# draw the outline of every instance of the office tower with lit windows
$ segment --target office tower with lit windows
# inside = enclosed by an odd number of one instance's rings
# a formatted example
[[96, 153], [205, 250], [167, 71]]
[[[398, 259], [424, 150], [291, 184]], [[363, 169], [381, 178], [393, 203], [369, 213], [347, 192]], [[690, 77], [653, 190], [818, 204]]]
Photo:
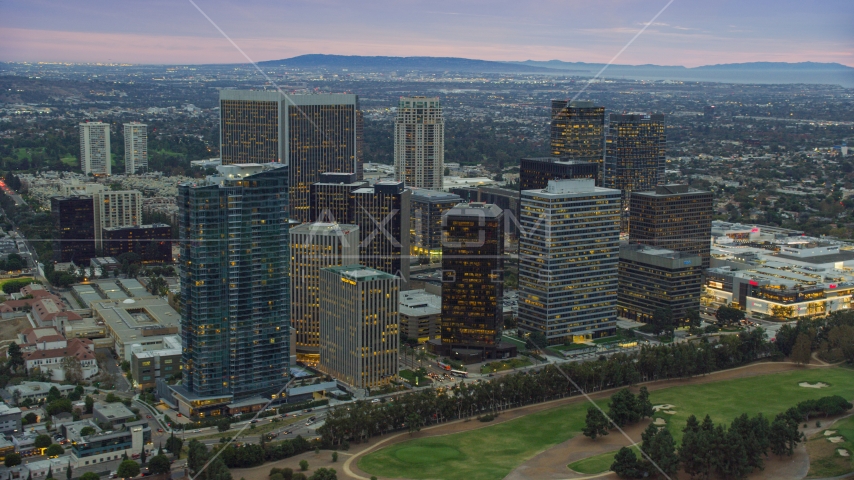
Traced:
[[551, 180], [591, 178], [597, 180], [600, 164], [592, 162], [572, 159], [567, 157], [536, 157], [534, 158], [522, 158], [520, 162], [520, 190], [545, 189]]
[[387, 181], [375, 183], [372, 187], [365, 187], [354, 190], [349, 223], [359, 225], [360, 237], [359, 260], [363, 265], [400, 277], [400, 283], [406, 288], [409, 282], [410, 256], [410, 214], [411, 190], [405, 187], [403, 182]]
[[125, 147], [125, 174], [130, 175], [147, 170], [148, 166], [147, 133], [147, 125], [135, 122], [123, 124], [123, 131]]
[[549, 345], [586, 341], [615, 334], [619, 251], [620, 194], [618, 190], [597, 187], [593, 179], [551, 180], [545, 189], [523, 191], [520, 221], [518, 326], [521, 331], [542, 334]]
[[92, 196], [56, 196], [51, 198], [51, 212], [56, 233], [53, 242], [54, 260], [58, 262], [73, 262], [78, 265], [86, 265], [95, 254], [94, 208]]
[[181, 266], [181, 321], [183, 348], [183, 380], [181, 385], [173, 388], [181, 413], [208, 416], [227, 413], [228, 404], [237, 399], [270, 399], [272, 395], [278, 395], [289, 379], [290, 339], [289, 261], [290, 257], [287, 210], [287, 166], [272, 164], [243, 164], [217, 166], [217, 175], [179, 185], [177, 194]]
[[498, 358], [515, 354], [515, 349], [501, 342], [503, 327], [503, 294], [504, 278], [503, 261], [504, 249], [503, 226], [503, 211], [495, 205], [480, 203], [460, 203], [444, 214], [443, 227], [442, 314], [440, 331], [441, 339], [428, 342], [434, 352], [468, 363], [479, 361], [488, 358]]
[[369, 186], [368, 182], [357, 180], [356, 173], [341, 173], [327, 172], [320, 174], [318, 182], [310, 185], [310, 218], [312, 222], [330, 222], [347, 223], [351, 216], [350, 210], [354, 201], [353, 190]]
[[606, 144], [604, 187], [621, 190], [623, 197], [622, 207], [623, 217], [622, 228], [627, 230], [627, 215], [632, 193], [653, 190], [665, 181], [665, 162], [666, 144], [665, 123], [664, 114], [629, 113], [631, 114], [610, 114]]
[[651, 191], [633, 192], [629, 208], [629, 244], [643, 244], [699, 256], [702, 260], [703, 269], [710, 267], [711, 226], [713, 211], [713, 196], [711, 192], [694, 189], [686, 185], [671, 184], [659, 186]]
[[291, 324], [296, 331], [291, 341], [295, 342], [297, 359], [307, 364], [317, 365], [319, 359], [320, 333], [319, 305], [320, 301], [320, 270], [325, 267], [358, 264], [359, 228], [355, 225], [328, 223], [306, 223], [289, 229], [291, 251], [290, 274]]
[[346, 384], [359, 389], [377, 388], [388, 384], [397, 377], [399, 365], [399, 305], [400, 279], [393, 275], [360, 265], [347, 265], [320, 269], [320, 359], [319, 370]]
[[321, 174], [326, 172], [341, 173], [355, 172], [357, 181], [363, 178], [362, 139], [362, 116], [358, 96], [351, 94], [315, 94], [311, 95], [288, 95], [283, 101], [285, 117], [283, 134], [285, 139], [282, 162], [288, 164], [290, 169], [290, 218], [304, 223], [312, 221], [310, 210], [310, 187], [321, 180]]
[[416, 256], [423, 257], [429, 257], [432, 262], [441, 259], [442, 247], [442, 215], [461, 202], [461, 197], [456, 194], [424, 189], [413, 189], [411, 197], [410, 234], [411, 253]]
[[255, 163], [264, 163], [281, 162], [283, 155], [282, 133], [283, 125], [283, 96], [277, 91], [258, 91], [223, 89], [220, 93], [220, 154], [223, 165]]
[[394, 127], [394, 153], [395, 179], [404, 182], [407, 187], [441, 190], [443, 185], [444, 163], [444, 122], [439, 97], [401, 97], [398, 105]]
[[[576, 161], [596, 163], [599, 168], [598, 172], [597, 185], [602, 186], [602, 180], [601, 176], [605, 153], [605, 110], [603, 106], [596, 106], [592, 101], [552, 100], [551, 107], [550, 137], [552, 155], [556, 157], [565, 157]], [[544, 186], [532, 188], [546, 188]]]
[[142, 193], [135, 190], [124, 190], [116, 191], [110, 190], [93, 193], [94, 215], [95, 248], [99, 250], [103, 249], [103, 230], [107, 228], [137, 226], [142, 223]]
[[681, 324], [687, 321], [689, 309], [699, 310], [702, 284], [703, 267], [701, 257], [695, 254], [644, 245], [623, 245], [620, 249], [618, 300], [618, 316], [649, 324], [658, 308], [669, 309], [673, 319]]
[[103, 247], [102, 254], [106, 257], [117, 257], [125, 253], [134, 253], [138, 255], [143, 263], [172, 263], [172, 227], [166, 224], [148, 224], [129, 226], [104, 228], [102, 232]]
[[111, 156], [110, 133], [110, 124], [101, 122], [87, 122], [79, 124], [80, 152], [80, 163], [81, 169], [85, 175], [91, 174], [95, 176], [107, 176], [111, 175]]

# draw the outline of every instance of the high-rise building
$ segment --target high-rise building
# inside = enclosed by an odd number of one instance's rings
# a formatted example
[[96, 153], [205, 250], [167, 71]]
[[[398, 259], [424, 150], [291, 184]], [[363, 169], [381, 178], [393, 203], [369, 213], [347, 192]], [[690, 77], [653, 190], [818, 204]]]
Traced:
[[135, 122], [123, 124], [123, 128], [125, 147], [125, 173], [128, 175], [146, 171], [148, 167], [147, 132], [147, 125]]
[[390, 181], [376, 183], [372, 186], [353, 190], [353, 203], [349, 222], [359, 226], [360, 236], [359, 258], [361, 264], [400, 277], [401, 285], [408, 286], [410, 263], [409, 253], [410, 249], [410, 213], [411, 190], [405, 187], [403, 182]]
[[140, 256], [142, 263], [172, 263], [172, 227], [166, 224], [149, 224], [147, 225], [140, 225], [104, 228], [102, 232], [103, 256], [110, 257], [116, 257], [125, 253], [134, 253]]
[[327, 172], [320, 175], [318, 182], [310, 185], [310, 218], [312, 222], [348, 223], [351, 217], [351, 208], [354, 202], [353, 190], [368, 186], [368, 182], [357, 180], [356, 173], [341, 173]]
[[520, 198], [520, 192], [516, 190], [481, 185], [476, 187], [463, 187], [451, 188], [450, 192], [460, 196], [463, 203], [484, 203], [496, 205], [503, 210], [504, 214], [503, 224], [505, 229], [504, 233], [516, 238], [518, 233], [517, 228], [519, 214]]
[[107, 228], [135, 226], [142, 224], [142, 193], [135, 190], [122, 190], [120, 191], [101, 191], [93, 195], [94, 213], [95, 249], [104, 249], [103, 240], [103, 229]]
[[94, 210], [92, 196], [57, 196], [51, 198], [51, 208], [54, 225], [57, 235], [53, 243], [54, 260], [60, 262], [73, 262], [78, 265], [86, 265], [95, 254]]
[[359, 389], [375, 388], [388, 384], [397, 377], [399, 364], [398, 352], [400, 339], [398, 306], [400, 289], [399, 277], [360, 265], [347, 265], [320, 269], [320, 370], [342, 382]]
[[623, 194], [622, 208], [624, 217], [622, 224], [623, 230], [627, 229], [626, 219], [632, 192], [650, 191], [666, 181], [665, 168], [666, 139], [664, 114], [631, 113], [629, 114], [610, 114], [608, 132], [606, 139], [606, 150], [604, 180], [604, 187], [621, 190]]
[[640, 322], [649, 323], [658, 308], [670, 309], [673, 319], [679, 322], [685, 322], [688, 318], [688, 310], [699, 309], [702, 286], [703, 269], [701, 259], [698, 255], [643, 245], [625, 245], [620, 250], [618, 301], [618, 314], [623, 317]]
[[711, 192], [694, 189], [686, 185], [671, 184], [656, 187], [654, 191], [633, 192], [629, 210], [629, 244], [643, 244], [701, 256], [703, 268], [710, 268], [711, 225], [713, 212], [713, 196]]
[[410, 236], [410, 247], [412, 255], [429, 257], [431, 261], [440, 260], [442, 251], [442, 215], [461, 202], [461, 198], [456, 194], [424, 189], [413, 189], [411, 197]]
[[399, 101], [394, 129], [394, 149], [395, 179], [404, 182], [407, 187], [441, 190], [443, 185], [444, 165], [444, 122], [439, 97], [402, 97]]
[[504, 249], [503, 226], [503, 211], [495, 205], [479, 203], [461, 203], [445, 213], [443, 223], [442, 313], [440, 333], [441, 342], [429, 341], [431, 348], [437, 353], [468, 362], [514, 354], [513, 349], [501, 343], [503, 327], [503, 286], [504, 278], [503, 261]]
[[100, 176], [111, 175], [110, 124], [101, 122], [89, 122], [79, 124], [80, 150], [80, 166], [84, 174], [91, 174], [95, 176]]
[[296, 334], [292, 338], [296, 347], [297, 358], [304, 363], [317, 365], [320, 343], [320, 270], [324, 268], [358, 263], [359, 227], [354, 225], [331, 223], [306, 223], [290, 229], [291, 263], [290, 261], [291, 293], [290, 319]]
[[523, 158], [520, 162], [520, 190], [530, 190], [546, 188], [550, 180], [593, 178], [596, 181], [601, 164], [582, 160], [577, 160], [566, 157], [536, 157], [534, 158]]
[[278, 91], [257, 91], [220, 89], [220, 152], [223, 165], [237, 164], [282, 162], [283, 156], [283, 97]]
[[[601, 176], [605, 153], [604, 149], [605, 135], [605, 109], [601, 106], [595, 106], [593, 102], [587, 101], [552, 100], [551, 111], [551, 148], [553, 156], [570, 158], [579, 161], [596, 163], [599, 167], [597, 185], [602, 186], [602, 180]], [[531, 188], [546, 188], [542, 185]]]
[[289, 290], [289, 243], [287, 209], [288, 167], [272, 164], [220, 165], [218, 174], [205, 180], [179, 184], [177, 197], [181, 262], [181, 320], [184, 368], [182, 386], [173, 388], [181, 413], [193, 415], [215, 415], [225, 412], [226, 405], [234, 399], [275, 396], [289, 379]]
[[310, 217], [310, 186], [321, 180], [320, 173], [331, 172], [345, 173], [354, 172], [358, 181], [363, 178], [362, 139], [362, 115], [357, 94], [317, 94], [313, 95], [288, 95], [283, 102], [284, 114], [284, 134], [283, 161], [290, 167], [290, 218], [304, 223], [312, 221]]
[[595, 338], [613, 335], [616, 329], [616, 311], [619, 251], [620, 191], [595, 186], [594, 179], [551, 180], [545, 189], [522, 191], [522, 208], [520, 222], [518, 325], [521, 331], [543, 333], [548, 344], [561, 344], [567, 342], [582, 342]]

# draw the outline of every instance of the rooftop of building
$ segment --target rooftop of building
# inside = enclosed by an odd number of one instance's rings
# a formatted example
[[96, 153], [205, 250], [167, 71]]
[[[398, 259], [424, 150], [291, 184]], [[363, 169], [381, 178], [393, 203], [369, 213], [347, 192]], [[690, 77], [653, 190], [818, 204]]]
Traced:
[[96, 402], [93, 407], [95, 412], [109, 420], [133, 418], [136, 416], [133, 412], [120, 402], [106, 403]]
[[461, 200], [461, 196], [451, 193], [421, 188], [411, 188], [412, 192], [411, 197], [412, 201], [446, 202], [459, 201]]
[[35, 394], [43, 394], [46, 396], [50, 389], [50, 388], [55, 387], [61, 391], [59, 392], [68, 391], [73, 391], [76, 385], [65, 385], [49, 382], [43, 382], [25, 381], [17, 385], [11, 385], [6, 387], [7, 390], [11, 392], [16, 390], [20, 392], [22, 396], [25, 396]]
[[540, 197], [553, 198], [577, 195], [602, 194], [619, 194], [620, 190], [599, 187], [595, 185], [595, 179], [570, 179], [548, 180], [548, 186], [544, 189], [525, 190], [521, 192], [523, 196], [536, 196]]
[[443, 216], [451, 217], [472, 216], [487, 218], [496, 218], [502, 215], [503, 211], [501, 208], [496, 205], [479, 202], [468, 202], [466, 203], [460, 203], [445, 212]]
[[182, 355], [182, 344], [179, 336], [175, 335], [170, 335], [162, 337], [163, 348], [155, 350], [143, 351], [137, 351], [137, 345], [131, 345], [131, 349], [134, 350], [132, 356], [141, 359], [160, 357]]
[[103, 228], [103, 231], [108, 232], [114, 232], [132, 230], [141, 230], [155, 228], [171, 228], [168, 224], [160, 223], [155, 223], [151, 224], [147, 224], [126, 226], [109, 227]]
[[0, 403], [0, 416], [12, 414], [21, 414], [21, 409], [17, 407], [10, 406], [5, 403]]
[[523, 160], [540, 162], [547, 163], [562, 164], [567, 165], [580, 165], [582, 164], [595, 165], [597, 164], [587, 161], [574, 159], [570, 157], [525, 157], [521, 159]]
[[820, 264], [826, 264], [850, 261], [854, 260], [854, 251], [843, 250], [836, 253], [822, 255], [804, 256], [787, 255], [782, 253], [778, 253], [774, 256], [784, 259], [819, 265]]
[[40, 342], [46, 342], [65, 341], [65, 338], [53, 327], [41, 327], [39, 328], [33, 328], [27, 329], [22, 332], [27, 344], [34, 344]]
[[352, 231], [357, 231], [359, 227], [353, 224], [344, 224], [324, 222], [317, 222], [313, 223], [304, 223], [290, 229], [289, 232], [297, 234], [326, 235], [337, 235], [347, 234]]
[[66, 346], [60, 348], [41, 350], [35, 350], [23, 353], [24, 361], [26, 361], [54, 358], [58, 358], [75, 357], [78, 361], [89, 360], [94, 360], [95, 356], [92, 340], [85, 338], [74, 338], [66, 342]]
[[361, 265], [344, 265], [342, 266], [328, 267], [323, 269], [340, 275], [344, 278], [359, 282], [387, 279], [393, 279], [398, 278], [394, 275]]
[[711, 192], [695, 189], [685, 184], [669, 184], [667, 185], [660, 185], [653, 191], [632, 192], [632, 196], [638, 195], [648, 197], [666, 197], [678, 195], [710, 195]]
[[120, 300], [103, 300], [92, 303], [92, 307], [97, 317], [103, 319], [118, 338], [124, 344], [131, 344], [144, 338], [154, 340], [154, 336], [174, 335], [175, 332], [163, 333], [147, 333], [165, 328], [172, 330], [177, 328], [181, 317], [168, 303], [164, 298], [157, 296]]
[[422, 289], [404, 291], [400, 292], [399, 303], [399, 310], [400, 314], [412, 317], [439, 314], [441, 313], [441, 296], [429, 293]]

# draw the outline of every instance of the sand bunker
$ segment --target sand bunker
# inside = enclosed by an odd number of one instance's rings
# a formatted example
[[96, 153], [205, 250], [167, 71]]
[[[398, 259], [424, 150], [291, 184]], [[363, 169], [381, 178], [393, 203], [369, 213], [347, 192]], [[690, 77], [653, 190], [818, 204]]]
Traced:
[[827, 440], [834, 444], [838, 443], [842, 443], [844, 441], [844, 437], [840, 436], [835, 436], [833, 437], [828, 437]]
[[652, 407], [655, 412], [657, 412], [661, 410], [670, 410], [674, 408], [675, 408], [675, 406], [670, 404], [662, 404], [660, 405], [656, 405]]
[[666, 425], [666, 421], [662, 418], [656, 418], [653, 422], [654, 425]]
[[843, 457], [848, 457], [850, 456], [850, 452], [848, 450], [844, 449], [837, 449], [838, 454]]
[[830, 436], [835, 434], [838, 432], [835, 430], [827, 430], [823, 432], [824, 436]]
[[677, 413], [676, 411], [672, 410], [665, 410], [662, 412], [669, 415], [673, 415]]
[[824, 388], [830, 386], [827, 384], [822, 382], [818, 382], [814, 384], [812, 384], [808, 382], [801, 382], [798, 384], [800, 387], [807, 388]]

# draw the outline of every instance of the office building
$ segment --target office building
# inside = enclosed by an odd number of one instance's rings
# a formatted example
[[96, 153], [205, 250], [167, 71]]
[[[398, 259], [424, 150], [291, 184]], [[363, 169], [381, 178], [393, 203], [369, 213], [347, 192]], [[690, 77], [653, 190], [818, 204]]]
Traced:
[[0, 434], [9, 435], [22, 432], [21, 423], [22, 412], [20, 408], [10, 406], [5, 403], [0, 402]]
[[620, 249], [618, 301], [618, 315], [638, 322], [649, 323], [658, 308], [670, 309], [673, 319], [680, 323], [687, 322], [689, 310], [699, 310], [702, 285], [703, 266], [699, 255], [643, 245], [627, 245]]
[[603, 182], [604, 187], [621, 190], [623, 194], [622, 208], [623, 212], [622, 229], [627, 230], [627, 217], [630, 199], [632, 192], [652, 191], [665, 181], [665, 164], [666, 142], [664, 114], [629, 113], [631, 114], [610, 114], [606, 145], [605, 168]]
[[172, 227], [166, 224], [148, 224], [132, 226], [106, 228], [102, 230], [103, 244], [103, 255], [110, 257], [117, 257], [125, 253], [134, 253], [138, 255], [143, 263], [172, 263]]
[[111, 163], [110, 124], [101, 122], [89, 122], [79, 124], [80, 150], [80, 163], [81, 169], [85, 175], [104, 176], [111, 175]]
[[410, 235], [410, 243], [411, 255], [429, 258], [431, 262], [440, 260], [442, 251], [442, 215], [461, 202], [460, 196], [452, 193], [423, 189], [413, 189], [411, 196]]
[[523, 158], [520, 162], [520, 190], [546, 189], [549, 180], [574, 179], [581, 179], [588, 178], [597, 179], [601, 164], [582, 160], [577, 160], [566, 157], [537, 157], [533, 158]]
[[520, 331], [542, 333], [550, 345], [584, 341], [614, 334], [616, 327], [616, 311], [619, 251], [619, 225], [620, 191], [596, 187], [594, 179], [551, 180], [545, 190], [522, 190], [522, 209], [520, 221], [518, 325]]
[[441, 319], [441, 296], [427, 292], [423, 289], [403, 291], [400, 294], [400, 324], [401, 338], [422, 344], [432, 340], [437, 340], [441, 338], [439, 331]]
[[475, 187], [452, 188], [450, 192], [459, 195], [462, 199], [462, 203], [484, 203], [496, 205], [505, 212], [503, 221], [505, 234], [509, 234], [512, 238], [516, 238], [518, 234], [518, 221], [520, 209], [520, 192], [514, 189], [510, 189], [488, 186], [479, 186]]
[[313, 95], [288, 95], [283, 103], [285, 118], [283, 133], [287, 143], [283, 148], [283, 163], [289, 165], [290, 173], [290, 218], [303, 223], [313, 221], [310, 217], [310, 186], [321, 180], [321, 172], [356, 173], [356, 179], [361, 180], [363, 176], [362, 141], [362, 115], [357, 94], [317, 94]]
[[147, 171], [148, 167], [147, 132], [147, 125], [135, 122], [123, 124], [123, 128], [125, 147], [125, 174], [130, 175], [141, 172]]
[[198, 416], [224, 413], [231, 399], [255, 398], [268, 400], [289, 381], [289, 246], [286, 187], [288, 176], [288, 167], [275, 164], [243, 164], [218, 166], [218, 174], [201, 181], [183, 183], [178, 186], [179, 230], [181, 261], [181, 320], [184, 368], [182, 386], [174, 388], [180, 411], [186, 415]]
[[91, 196], [73, 196], [63, 197], [57, 196], [51, 198], [51, 208], [56, 236], [53, 243], [54, 260], [58, 262], [74, 262], [80, 265], [88, 264], [91, 258], [95, 257], [95, 246], [94, 211], [93, 200]]
[[168, 379], [180, 374], [181, 370], [182, 350], [180, 337], [176, 335], [163, 337], [162, 342], [162, 348], [148, 350], [131, 346], [130, 370], [134, 380], [134, 386], [145, 392], [150, 388], [155, 388], [157, 380], [161, 378]]
[[674, 185], [657, 186], [653, 191], [633, 192], [629, 209], [629, 242], [633, 244], [643, 244], [698, 255], [702, 258], [703, 268], [710, 268], [711, 229], [713, 210], [713, 196], [711, 192], [694, 189], [686, 185]]
[[93, 195], [94, 209], [94, 216], [95, 246], [96, 250], [104, 250], [103, 239], [103, 229], [107, 228], [135, 226], [142, 224], [142, 196], [141, 192], [134, 190], [113, 191], [100, 191]]
[[469, 363], [484, 359], [511, 355], [516, 352], [501, 343], [503, 324], [502, 304], [504, 275], [503, 268], [504, 243], [503, 234], [503, 211], [495, 205], [479, 203], [461, 203], [444, 214], [443, 226], [442, 316], [440, 332], [440, 342], [431, 341], [430, 346], [436, 353]]
[[283, 115], [283, 97], [278, 91], [257, 91], [220, 89], [220, 152], [222, 165], [281, 162], [284, 156], [282, 143]]
[[[597, 181], [597, 185], [602, 186], [601, 175], [605, 153], [604, 149], [605, 135], [605, 109], [601, 106], [595, 106], [593, 102], [587, 101], [552, 100], [550, 131], [552, 155], [556, 157], [566, 157], [578, 161], [595, 163], [599, 166]], [[530, 187], [522, 190], [545, 188], [545, 185]]]
[[371, 187], [360, 188], [353, 191], [354, 199], [349, 223], [359, 225], [360, 237], [359, 259], [361, 264], [399, 277], [402, 285], [408, 285], [410, 262], [409, 252], [410, 232], [410, 211], [411, 191], [405, 187], [403, 182], [389, 181], [378, 182]]
[[156, 450], [151, 440], [151, 429], [146, 419], [125, 423], [121, 429], [91, 434], [84, 437], [79, 441], [72, 443], [69, 457], [70, 465], [77, 468], [128, 458], [140, 454], [144, 449], [149, 456]]
[[347, 223], [351, 217], [351, 208], [354, 202], [353, 190], [369, 186], [368, 182], [358, 180], [356, 173], [344, 173], [326, 172], [320, 174], [318, 182], [310, 185], [310, 218], [312, 222]]
[[389, 384], [398, 374], [398, 354], [400, 341], [398, 311], [400, 280], [397, 276], [359, 265], [347, 265], [320, 269], [320, 370], [338, 380], [358, 389], [370, 389]]
[[297, 226], [289, 230], [291, 251], [290, 272], [291, 281], [290, 310], [291, 325], [295, 330], [292, 340], [296, 345], [297, 360], [317, 366], [320, 342], [320, 270], [324, 268], [358, 263], [359, 237], [359, 227], [355, 225], [330, 223], [310, 223]]
[[399, 102], [394, 127], [394, 153], [395, 179], [404, 182], [407, 187], [441, 190], [443, 185], [444, 163], [444, 122], [439, 97], [402, 97]]

